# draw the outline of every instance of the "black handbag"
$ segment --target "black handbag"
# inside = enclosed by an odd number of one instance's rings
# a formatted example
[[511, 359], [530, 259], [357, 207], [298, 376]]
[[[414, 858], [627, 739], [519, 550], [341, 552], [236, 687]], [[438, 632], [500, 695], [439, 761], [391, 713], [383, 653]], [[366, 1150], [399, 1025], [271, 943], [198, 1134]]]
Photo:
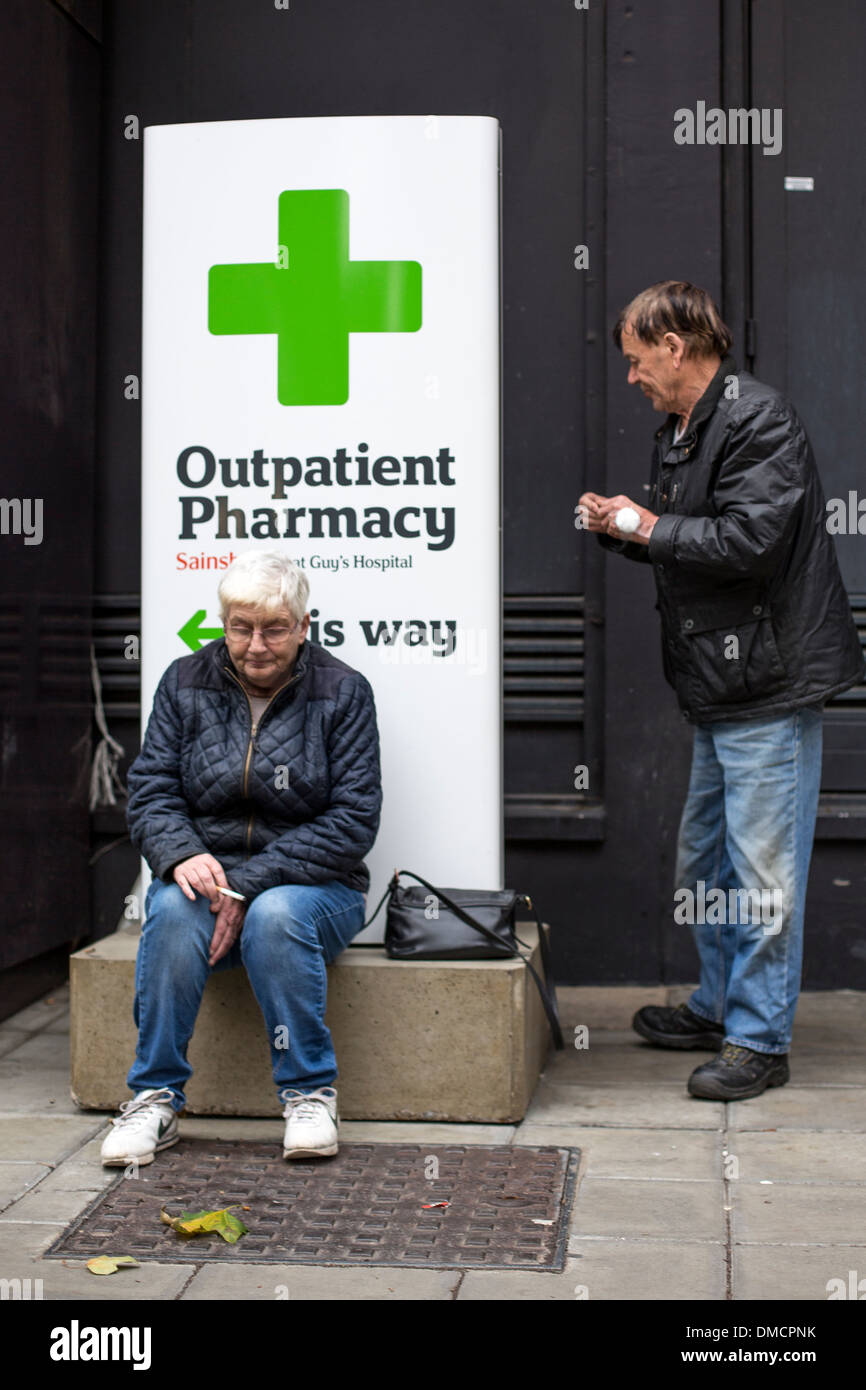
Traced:
[[[494, 891], [438, 888], [413, 872], [396, 870], [366, 927], [371, 924], [388, 897], [385, 938], [386, 953], [390, 958], [404, 960], [515, 958], [522, 960], [536, 983], [557, 1051], [564, 1047], [551, 971], [547, 937], [530, 898], [509, 890]], [[518, 948], [531, 949], [516, 936], [515, 923], [518, 904], [529, 908], [536, 920], [545, 982]], [[401, 873], [416, 880], [418, 885], [400, 885]]]

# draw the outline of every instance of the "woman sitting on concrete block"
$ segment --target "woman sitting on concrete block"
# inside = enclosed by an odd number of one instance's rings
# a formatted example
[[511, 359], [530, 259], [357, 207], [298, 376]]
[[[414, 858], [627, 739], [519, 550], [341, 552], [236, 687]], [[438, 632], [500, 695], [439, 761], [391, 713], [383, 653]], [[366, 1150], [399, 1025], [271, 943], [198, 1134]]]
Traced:
[[192, 1074], [186, 1053], [210, 970], [244, 965], [264, 1017], [270, 1043], [274, 1080], [286, 1123], [282, 1156], [289, 1160], [337, 1153], [336, 1059], [325, 1014], [327, 966], [362, 928], [369, 874], [363, 859], [375, 841], [381, 809], [379, 746], [373, 691], [364, 676], [306, 638], [309, 625], [307, 577], [278, 551], [242, 554], [225, 572], [218, 589], [225, 636], [171, 663], [158, 685], [142, 748], [129, 771], [129, 834], [153, 870], [136, 964], [135, 1022], [139, 1031], [136, 1057], [126, 1080], [135, 1097], [123, 1103], [102, 1148], [103, 1164], [150, 1163], [157, 1151], [178, 1142], [177, 1114], [185, 1105], [184, 1086]]

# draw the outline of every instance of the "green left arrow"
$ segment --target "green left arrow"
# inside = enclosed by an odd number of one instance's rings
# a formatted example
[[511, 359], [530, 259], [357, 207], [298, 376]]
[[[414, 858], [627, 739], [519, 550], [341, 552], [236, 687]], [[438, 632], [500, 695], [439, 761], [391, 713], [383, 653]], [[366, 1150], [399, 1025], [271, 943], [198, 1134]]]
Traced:
[[200, 625], [206, 617], [206, 610], [202, 609], [197, 611], [182, 627], [177, 634], [185, 644], [189, 646], [192, 652], [197, 652], [206, 641], [212, 640], [223, 636], [223, 628], [205, 628]]

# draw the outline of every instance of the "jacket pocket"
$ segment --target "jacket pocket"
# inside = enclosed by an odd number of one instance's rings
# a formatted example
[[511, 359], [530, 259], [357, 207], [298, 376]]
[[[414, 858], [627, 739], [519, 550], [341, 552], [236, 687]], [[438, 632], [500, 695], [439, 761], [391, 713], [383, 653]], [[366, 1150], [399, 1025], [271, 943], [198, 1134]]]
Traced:
[[777, 648], [769, 604], [754, 592], [748, 595], [685, 603], [680, 612], [679, 648], [685, 669], [689, 702], [697, 706], [720, 705], [750, 702], [778, 691], [787, 683], [788, 675]]

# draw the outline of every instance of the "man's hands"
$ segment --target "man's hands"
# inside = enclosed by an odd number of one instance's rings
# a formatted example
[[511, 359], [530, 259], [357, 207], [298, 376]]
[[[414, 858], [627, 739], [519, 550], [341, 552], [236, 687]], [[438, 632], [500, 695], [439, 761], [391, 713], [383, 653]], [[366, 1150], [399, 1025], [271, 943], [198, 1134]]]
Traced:
[[211, 912], [217, 915], [210, 950], [209, 963], [212, 968], [230, 949], [242, 931], [245, 913], [245, 904], [219, 893], [217, 886], [229, 887], [222, 865], [212, 855], [205, 853], [188, 858], [173, 869], [173, 878], [186, 896], [194, 902], [196, 892], [209, 898]]
[[[640, 544], [647, 544], [658, 517], [647, 509], [642, 507], [624, 495], [607, 498], [591, 492], [586, 492], [580, 497], [578, 505], [583, 528], [592, 532], [608, 534], [615, 539], [635, 541]], [[638, 514], [640, 521], [637, 531], [630, 533], [620, 532], [615, 524], [615, 516], [623, 507], [630, 507]]]

